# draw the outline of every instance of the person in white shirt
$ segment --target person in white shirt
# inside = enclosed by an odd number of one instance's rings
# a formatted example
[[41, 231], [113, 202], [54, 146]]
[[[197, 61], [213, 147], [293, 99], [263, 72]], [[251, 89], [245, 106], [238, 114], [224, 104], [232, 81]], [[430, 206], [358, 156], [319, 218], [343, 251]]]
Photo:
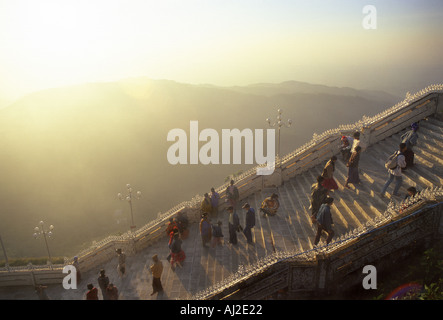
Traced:
[[359, 146], [361, 147], [361, 152], [362, 152], [366, 149], [366, 145], [360, 140], [360, 131], [359, 133], [358, 131], [353, 134], [353, 140], [352, 147], [350, 153], [351, 155], [354, 152], [356, 147]]
[[393, 169], [388, 169], [389, 177], [384, 186], [381, 192], [381, 197], [384, 197], [386, 191], [389, 186], [394, 180], [395, 178], [395, 184], [393, 192], [394, 197], [395, 196], [401, 196], [398, 192], [401, 186], [403, 178], [402, 177], [402, 171], [401, 169], [406, 167], [406, 163], [404, 154], [403, 154], [406, 150], [406, 144], [402, 142], [399, 146], [399, 153], [397, 156], [397, 166]]

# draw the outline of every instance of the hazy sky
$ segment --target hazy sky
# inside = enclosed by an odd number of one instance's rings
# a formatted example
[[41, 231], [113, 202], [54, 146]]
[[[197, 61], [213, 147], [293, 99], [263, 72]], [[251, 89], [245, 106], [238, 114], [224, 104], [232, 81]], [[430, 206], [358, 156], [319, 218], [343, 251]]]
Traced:
[[[383, 81], [393, 81], [419, 77], [432, 82], [441, 75], [443, 50], [443, 1], [437, 0], [366, 1], [354, 0], [342, 1], [252, 0], [72, 0], [0, 0], [0, 99], [14, 99], [31, 91], [85, 82], [111, 81], [129, 77], [144, 76], [156, 79], [167, 79], [190, 83], [209, 83], [219, 85], [242, 85], [259, 82], [278, 82], [294, 80], [341, 86], [370, 87], [383, 86]], [[362, 11], [363, 7], [370, 4], [377, 8], [377, 30], [365, 30], [362, 25], [365, 15]]]

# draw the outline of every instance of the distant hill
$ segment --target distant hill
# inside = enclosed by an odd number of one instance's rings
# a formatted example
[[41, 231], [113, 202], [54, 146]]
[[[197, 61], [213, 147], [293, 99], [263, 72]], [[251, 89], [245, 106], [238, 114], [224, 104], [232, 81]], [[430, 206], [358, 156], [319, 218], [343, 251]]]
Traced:
[[54, 240], [49, 243], [54, 256], [70, 256], [109, 234], [127, 231], [130, 219], [128, 203], [117, 200], [116, 193], [125, 191], [127, 182], [143, 193], [142, 199], [134, 201], [135, 222], [139, 228], [162, 211], [166, 211], [174, 205], [222, 184], [228, 175], [249, 168], [251, 165], [170, 165], [165, 157], [171, 143], [165, 140], [170, 129], [181, 128], [189, 133], [189, 120], [198, 120], [200, 129], [213, 128], [219, 132], [223, 129], [240, 128], [267, 129], [266, 118], [276, 119], [278, 107], [282, 109], [284, 119], [291, 118], [294, 126], [282, 131], [282, 154], [286, 154], [311, 139], [314, 132], [319, 133], [342, 124], [353, 123], [365, 115], [371, 116], [396, 103], [400, 99], [383, 92], [319, 86], [292, 81], [279, 84], [260, 84], [242, 87], [197, 86], [170, 81], [140, 78], [108, 83], [95, 83], [45, 90], [31, 94], [0, 110], [0, 206], [0, 232], [10, 257], [42, 256], [46, 254], [43, 240], [34, 240], [32, 236], [34, 227], [42, 220], [55, 226]]
[[240, 86], [229, 87], [229, 89], [244, 93], [271, 96], [282, 94], [323, 94], [343, 96], [359, 97], [382, 102], [397, 100], [400, 98], [383, 91], [371, 90], [359, 90], [347, 87], [331, 87], [323, 85], [319, 85], [296, 81], [287, 81], [279, 84], [265, 83], [254, 84], [247, 86], [240, 87]]

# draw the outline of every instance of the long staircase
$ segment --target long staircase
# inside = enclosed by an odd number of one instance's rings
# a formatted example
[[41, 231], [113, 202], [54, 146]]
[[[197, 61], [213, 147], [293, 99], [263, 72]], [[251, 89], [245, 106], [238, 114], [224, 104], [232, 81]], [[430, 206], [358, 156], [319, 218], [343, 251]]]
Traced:
[[[340, 157], [336, 163], [336, 168], [334, 174], [339, 189], [329, 195], [335, 199], [332, 209], [336, 236], [346, 233], [356, 228], [364, 226], [366, 222], [382, 215], [391, 200], [398, 203], [404, 199], [392, 196], [393, 183], [388, 189], [384, 197], [380, 197], [380, 192], [388, 176], [383, 162], [397, 149], [404, 130], [369, 147], [362, 153], [359, 168], [361, 183], [355, 186], [350, 184], [351, 189], [344, 188], [347, 175], [347, 167]], [[257, 214], [258, 223], [255, 229], [255, 240], [260, 249], [255, 249], [253, 259], [257, 259], [261, 252], [284, 251], [306, 251], [313, 248], [313, 240], [315, 236], [315, 231], [309, 219], [310, 213], [310, 189], [317, 176], [321, 174], [324, 163], [300, 174], [274, 189], [267, 189], [244, 199], [257, 209], [262, 199], [274, 192], [278, 193], [281, 206], [277, 216], [264, 218], [261, 214]], [[406, 189], [411, 186], [417, 187], [418, 191], [442, 185], [443, 179], [443, 122], [430, 118], [420, 122], [419, 137], [419, 144], [414, 148], [415, 154], [415, 166], [405, 171], [403, 175], [403, 183], [399, 193], [406, 196]]]
[[[54, 299], [83, 299], [88, 282], [97, 285], [98, 271], [103, 268], [120, 293], [120, 299], [189, 299], [220, 282], [225, 282], [235, 276], [239, 269], [257, 264], [262, 259], [278, 252], [291, 252], [298, 253], [312, 250], [316, 230], [310, 220], [310, 189], [322, 171], [327, 159], [327, 153], [321, 147], [305, 156], [302, 151], [294, 163], [286, 166], [286, 171], [295, 173], [283, 179], [281, 184], [251, 188], [247, 195], [244, 190], [257, 181], [253, 174], [250, 179], [253, 183], [243, 183], [240, 189], [241, 203], [248, 202], [256, 211], [256, 225], [253, 229], [254, 245], [248, 245], [243, 234], [238, 233], [239, 243], [233, 246], [228, 244], [228, 219], [226, 211], [222, 208], [218, 218], [212, 219], [213, 224], [221, 220], [226, 245], [213, 248], [203, 248], [198, 229], [198, 223], [191, 223], [189, 237], [183, 241], [183, 249], [187, 256], [182, 268], [171, 269], [166, 258], [169, 253], [166, 236], [163, 231], [166, 227], [163, 220], [146, 229], [142, 239], [156, 233], [155, 241], [127, 257], [127, 275], [121, 279], [117, 274], [117, 257], [111, 258], [83, 274], [83, 279], [78, 290], [65, 290], [59, 285], [48, 287], [48, 295]], [[387, 178], [384, 162], [387, 157], [399, 148], [400, 138], [408, 125], [404, 125], [400, 128], [388, 131], [375, 142], [368, 144], [368, 148], [361, 154], [359, 169], [361, 183], [357, 185], [350, 184], [351, 189], [344, 188], [348, 169], [339, 154], [335, 168], [334, 177], [340, 187], [330, 195], [335, 199], [332, 209], [334, 224], [335, 238], [342, 238], [356, 229], [364, 227], [368, 222], [383, 216], [390, 202], [399, 203], [404, 199], [392, 195], [393, 183], [388, 189], [384, 197], [380, 197], [380, 191]], [[413, 121], [420, 121], [418, 145], [414, 147], [415, 157], [415, 166], [404, 173], [400, 193], [405, 196], [407, 187], [413, 186], [420, 190], [442, 186], [443, 178], [443, 122], [428, 114]], [[164, 294], [150, 295], [152, 278], [149, 268], [153, 254], [158, 254], [165, 268], [161, 279], [164, 289]], [[261, 201], [273, 193], [279, 194], [280, 206], [277, 216], [265, 217], [258, 211]], [[326, 144], [331, 152], [338, 151], [339, 134], [333, 133]], [[421, 106], [429, 103], [425, 92], [422, 100], [417, 100], [414, 110], [420, 116]], [[391, 121], [382, 114], [384, 120], [393, 123], [407, 112], [400, 110], [400, 116], [394, 113]], [[376, 135], [385, 126], [375, 122], [372, 132]], [[14, 294], [9, 291], [0, 291], [0, 297], [14, 298]], [[303, 168], [305, 159], [317, 164], [303, 170], [297, 168]], [[242, 225], [244, 225], [245, 215], [239, 206], [237, 210]], [[31, 299], [36, 297], [32, 290]], [[109, 251], [116, 250], [112, 246]]]
[[[235, 246], [226, 244], [221, 247], [207, 249], [202, 247], [197, 224], [191, 225], [189, 238], [184, 240], [183, 247], [187, 257], [182, 268], [178, 268], [174, 271], [170, 268], [166, 259], [168, 252], [166, 240], [158, 242], [134, 256], [129, 256], [127, 276], [121, 280], [115, 271], [117, 263], [115, 258], [103, 266], [111, 280], [119, 287], [121, 299], [187, 299], [199, 292], [231, 276], [242, 266], [252, 265], [262, 258], [275, 252], [302, 252], [312, 249], [315, 231], [310, 221], [310, 188], [322, 170], [325, 163], [320, 164], [286, 181], [280, 187], [264, 189], [249, 196], [240, 202], [249, 202], [256, 211], [256, 225], [253, 229], [254, 245], [248, 245], [244, 236], [238, 232], [239, 244]], [[350, 184], [351, 189], [345, 189], [344, 184], [347, 174], [347, 168], [339, 156], [334, 176], [340, 188], [330, 195], [335, 199], [332, 211], [336, 238], [364, 225], [369, 221], [383, 214], [390, 201], [401, 202], [401, 198], [392, 197], [392, 184], [383, 199], [379, 194], [387, 176], [383, 162], [398, 146], [403, 130], [369, 147], [361, 154], [360, 171], [361, 184], [354, 186]], [[420, 121], [419, 142], [415, 148], [415, 166], [404, 173], [404, 178], [400, 193], [405, 195], [407, 187], [414, 186], [419, 190], [442, 185], [443, 177], [443, 122], [432, 118]], [[150, 296], [152, 279], [149, 271], [150, 259], [153, 254], [158, 254], [165, 266], [162, 280], [165, 290], [164, 294]], [[274, 192], [278, 193], [281, 206], [276, 216], [264, 217], [258, 210], [262, 200]], [[86, 290], [64, 290], [56, 287], [50, 294], [62, 299], [82, 299]], [[223, 223], [222, 227], [226, 242], [228, 238], [227, 213], [223, 211], [218, 216]], [[89, 282], [96, 283], [98, 272], [88, 272], [87, 279], [83, 281], [84, 287]], [[244, 212], [238, 208], [241, 223], [244, 224]]]

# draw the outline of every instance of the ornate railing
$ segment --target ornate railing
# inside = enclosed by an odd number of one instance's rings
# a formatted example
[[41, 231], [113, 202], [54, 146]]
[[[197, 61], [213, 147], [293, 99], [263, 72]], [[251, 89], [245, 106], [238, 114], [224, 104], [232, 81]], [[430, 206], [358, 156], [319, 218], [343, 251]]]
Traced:
[[[178, 211], [184, 209], [197, 211], [204, 196], [198, 194], [189, 201], [185, 201], [180, 203], [164, 213], [158, 214], [157, 218], [138, 229], [133, 232], [129, 231], [119, 236], [109, 236], [100, 241], [94, 241], [90, 247], [81, 251], [77, 255], [81, 264], [85, 264], [88, 260], [88, 266], [84, 269], [88, 269], [114, 256], [113, 250], [116, 245], [125, 246], [131, 251], [135, 252], [135, 243], [148, 243], [151, 239], [159, 237], [163, 230], [158, 230], [169, 218], [175, 215]], [[294, 164], [294, 159], [301, 157], [329, 139], [331, 141], [335, 139], [340, 133], [346, 131], [361, 130], [385, 119], [407, 107], [413, 103], [432, 93], [443, 93], [443, 84], [435, 84], [427, 87], [412, 95], [407, 93], [405, 99], [388, 109], [372, 117], [363, 116], [362, 119], [352, 124], [342, 125], [335, 129], [331, 129], [319, 134], [314, 133], [313, 138], [307, 143], [283, 157], [276, 159], [276, 163], [284, 170]], [[233, 179], [240, 190], [243, 199], [263, 187], [263, 182], [256, 177], [257, 169], [265, 166], [261, 165], [252, 168]], [[64, 265], [49, 265], [35, 266], [30, 265], [21, 267], [9, 267], [0, 268], [0, 272], [5, 271], [44, 270], [62, 268]], [[216, 190], [220, 195], [222, 200], [225, 196], [225, 191], [229, 184], [229, 182], [220, 186]], [[73, 258], [65, 258], [65, 265], [72, 264]], [[296, 168], [291, 170], [293, 175], [298, 169]], [[303, 257], [303, 259], [307, 258], [306, 254], [300, 253]], [[306, 157], [306, 161], [310, 162], [312, 158]], [[221, 208], [226, 204], [222, 201]], [[268, 258], [272, 259], [277, 253]]]
[[396, 204], [392, 199], [383, 215], [368, 221], [361, 227], [356, 228], [342, 235], [328, 245], [324, 244], [312, 249], [304, 251], [278, 251], [271, 254], [260, 259], [255, 263], [250, 265], [240, 265], [237, 271], [222, 281], [217, 283], [212, 286], [205, 289], [190, 297], [190, 300], [201, 300], [208, 299], [226, 289], [247, 279], [258, 275], [274, 265], [290, 259], [293, 262], [301, 261], [305, 262], [317, 260], [317, 255], [323, 253], [330, 253], [348, 245], [352, 241], [370, 232], [375, 229], [390, 223], [398, 217], [409, 215], [425, 204], [431, 202], [436, 202], [442, 205], [443, 197], [443, 187], [439, 186], [440, 187], [428, 188], [413, 197]]

